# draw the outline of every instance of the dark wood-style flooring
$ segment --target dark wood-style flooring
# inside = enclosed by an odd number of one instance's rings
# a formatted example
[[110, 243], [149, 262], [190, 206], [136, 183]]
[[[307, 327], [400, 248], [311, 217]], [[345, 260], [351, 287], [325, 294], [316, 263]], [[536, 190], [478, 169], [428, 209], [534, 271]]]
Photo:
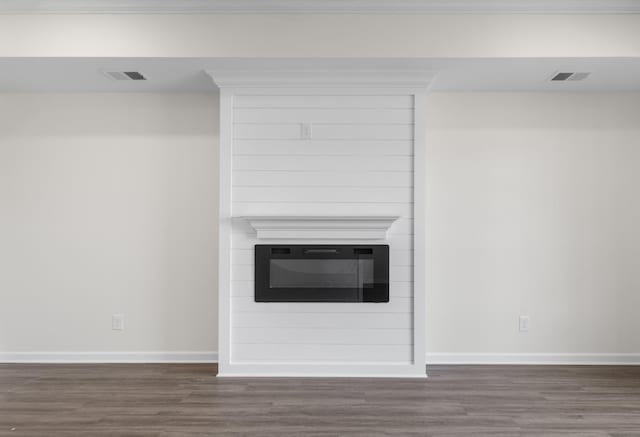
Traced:
[[261, 436], [376, 436], [389, 435], [444, 436], [640, 436], [640, 367], [572, 366], [431, 366], [428, 379], [320, 379], [282, 378], [216, 379], [214, 365], [34, 365], [0, 364], [0, 436], [202, 436], [206, 435]]

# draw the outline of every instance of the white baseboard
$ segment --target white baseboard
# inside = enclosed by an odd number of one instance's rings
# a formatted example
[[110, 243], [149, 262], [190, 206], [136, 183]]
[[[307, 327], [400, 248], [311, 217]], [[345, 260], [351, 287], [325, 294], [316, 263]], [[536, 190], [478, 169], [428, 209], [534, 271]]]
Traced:
[[213, 351], [201, 352], [157, 352], [152, 352], [0, 352], [0, 363], [216, 363], [218, 359], [218, 353]]
[[316, 377], [320, 378], [329, 377], [338, 377], [359, 378], [363, 377], [376, 378], [427, 378], [425, 367], [407, 362], [333, 362], [329, 361], [323, 362], [271, 362], [266, 361], [262, 362], [220, 363], [218, 370], [218, 377]]
[[427, 366], [445, 364], [470, 365], [478, 364], [487, 365], [592, 365], [640, 365], [640, 353], [574, 353], [570, 354], [556, 353], [426, 353], [426, 360]]
[[[640, 353], [625, 353], [617, 354], [611, 353], [597, 354], [577, 353], [573, 354], [551, 353], [426, 353], [426, 365], [557, 365], [640, 365]], [[217, 351], [195, 352], [190, 351], [172, 352], [155, 352], [0, 352], [0, 363], [218, 363], [218, 355]]]

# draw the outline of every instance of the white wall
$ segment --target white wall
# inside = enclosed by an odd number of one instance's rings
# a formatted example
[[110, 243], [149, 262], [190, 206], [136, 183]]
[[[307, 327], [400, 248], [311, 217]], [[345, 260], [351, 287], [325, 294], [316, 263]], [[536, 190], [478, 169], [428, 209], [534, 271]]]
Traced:
[[238, 14], [150, 15], [138, 14], [68, 15], [45, 14], [41, 15], [0, 15], [0, 56], [7, 57], [298, 57], [555, 57], [640, 57], [640, 15], [562, 14], [460, 14], [456, 15], [436, 14]]
[[[52, 95], [0, 94], [0, 351], [216, 351], [216, 305], [217, 101], [214, 95]], [[640, 352], [640, 319], [636, 314], [640, 304], [640, 195], [640, 94], [433, 93], [429, 99], [427, 255], [428, 349], [429, 353]], [[116, 311], [126, 314], [126, 331], [112, 332], [109, 317]], [[531, 332], [519, 335], [516, 322], [519, 314], [531, 315]]]
[[[34, 94], [0, 94], [0, 353], [5, 352], [184, 351], [216, 351], [217, 191], [217, 97], [213, 95], [88, 94], [68, 95]], [[123, 313], [126, 319], [124, 332], [111, 331], [111, 313]]]
[[[433, 353], [640, 353], [640, 225], [640, 94], [573, 94], [549, 93], [431, 94], [428, 113], [427, 216], [428, 246], [427, 250], [428, 352]], [[523, 335], [518, 332], [518, 315], [531, 316], [531, 331]]]

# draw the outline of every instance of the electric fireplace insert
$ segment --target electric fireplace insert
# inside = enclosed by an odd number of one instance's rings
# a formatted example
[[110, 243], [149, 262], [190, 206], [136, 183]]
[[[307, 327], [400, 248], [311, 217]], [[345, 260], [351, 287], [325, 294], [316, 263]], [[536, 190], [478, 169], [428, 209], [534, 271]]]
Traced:
[[255, 245], [255, 302], [389, 302], [389, 245]]

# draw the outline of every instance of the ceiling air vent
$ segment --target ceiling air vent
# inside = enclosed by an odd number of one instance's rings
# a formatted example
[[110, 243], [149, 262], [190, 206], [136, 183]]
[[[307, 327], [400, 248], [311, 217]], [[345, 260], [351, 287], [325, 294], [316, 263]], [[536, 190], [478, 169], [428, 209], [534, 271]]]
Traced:
[[557, 72], [551, 79], [551, 81], [580, 81], [586, 79], [591, 73], [585, 72]]
[[128, 81], [135, 80], [133, 81], [143, 80], [147, 80], [145, 76], [141, 73], [136, 71], [105, 71], [104, 74], [114, 80], [121, 81]]

